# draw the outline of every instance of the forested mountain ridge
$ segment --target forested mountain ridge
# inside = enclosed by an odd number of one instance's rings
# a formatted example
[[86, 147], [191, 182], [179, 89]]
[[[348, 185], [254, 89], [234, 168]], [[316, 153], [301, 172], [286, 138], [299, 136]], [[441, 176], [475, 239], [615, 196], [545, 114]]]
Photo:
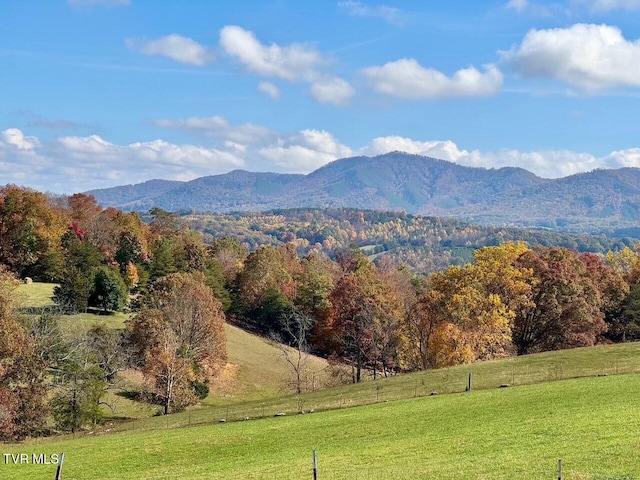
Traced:
[[101, 205], [130, 210], [145, 211], [155, 206], [170, 211], [215, 212], [251, 211], [291, 208], [350, 208], [396, 210], [435, 216], [448, 216], [483, 224], [526, 226], [538, 226], [561, 230], [597, 232], [614, 232], [618, 229], [637, 228], [636, 220], [640, 215], [640, 169], [599, 170], [558, 179], [543, 179], [523, 169], [510, 167], [491, 169], [464, 166], [441, 160], [398, 152], [372, 157], [355, 157], [336, 160], [306, 175], [255, 173], [237, 170], [225, 174], [199, 178], [189, 182], [161, 183], [156, 190], [153, 182], [91, 191]]

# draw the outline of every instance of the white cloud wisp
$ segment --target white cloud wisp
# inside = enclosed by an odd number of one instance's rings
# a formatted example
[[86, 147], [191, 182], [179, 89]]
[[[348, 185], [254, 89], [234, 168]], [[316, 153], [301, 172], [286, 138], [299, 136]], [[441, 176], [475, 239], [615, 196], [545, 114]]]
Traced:
[[396, 97], [408, 99], [471, 97], [487, 97], [497, 94], [503, 83], [503, 75], [495, 65], [488, 65], [484, 67], [484, 72], [480, 72], [474, 66], [459, 70], [450, 77], [435, 69], [422, 67], [415, 59], [405, 58], [379, 66], [364, 68], [363, 73], [374, 91]]
[[203, 66], [212, 62], [215, 58], [213, 51], [190, 38], [176, 34], [172, 34], [153, 40], [128, 39], [124, 41], [128, 47], [134, 49], [147, 56], [159, 56], [168, 58], [180, 63], [197, 66]]

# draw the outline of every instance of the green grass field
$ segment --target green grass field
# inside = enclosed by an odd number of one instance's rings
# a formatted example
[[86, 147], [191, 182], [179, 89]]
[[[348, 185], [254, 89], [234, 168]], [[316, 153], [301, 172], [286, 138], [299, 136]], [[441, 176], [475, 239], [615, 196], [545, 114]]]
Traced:
[[[275, 478], [290, 479], [311, 478], [311, 451], [318, 450], [319, 479], [556, 479], [557, 460], [563, 459], [565, 479], [639, 479], [640, 375], [618, 375], [413, 399], [320, 413], [148, 432], [126, 432], [96, 437], [5, 447], [4, 453], [65, 453], [64, 479], [218, 479]], [[0, 479], [52, 479], [55, 466], [0, 464]]]
[[[97, 430], [73, 437], [32, 439], [23, 444], [0, 447], [1, 453], [65, 453], [64, 479], [100, 479], [311, 478], [311, 451], [318, 450], [319, 466], [318, 479], [550, 479], [557, 478], [557, 460], [563, 459], [565, 479], [621, 480], [640, 479], [640, 342], [546, 353], [425, 372], [312, 391], [299, 396], [283, 394], [283, 378], [289, 373], [278, 348], [261, 338], [228, 325], [229, 374], [202, 405], [179, 414], [124, 422], [113, 420]], [[11, 465], [11, 457], [0, 456], [0, 479], [52, 479], [55, 465]], [[321, 372], [326, 364], [314, 358], [311, 364]], [[472, 392], [463, 392], [472, 373]], [[316, 412], [296, 416], [299, 409]], [[148, 411], [128, 416], [146, 417]], [[282, 411], [287, 416], [273, 417]]]

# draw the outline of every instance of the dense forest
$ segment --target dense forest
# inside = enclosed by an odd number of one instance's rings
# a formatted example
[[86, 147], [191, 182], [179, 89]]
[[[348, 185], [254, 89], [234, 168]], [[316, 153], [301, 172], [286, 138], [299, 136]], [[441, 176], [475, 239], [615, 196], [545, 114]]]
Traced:
[[[640, 338], [640, 254], [623, 243], [600, 255], [533, 241], [547, 232], [533, 232], [527, 244], [505, 230], [495, 230], [490, 242], [473, 226], [393, 213], [346, 210], [277, 212], [271, 215], [244, 215], [183, 218], [155, 207], [145, 222], [136, 214], [98, 206], [93, 197], [81, 194], [60, 198], [13, 186], [0, 188], [0, 439], [14, 439], [53, 431], [72, 431], [102, 419], [104, 393], [125, 369], [138, 370], [146, 381], [135, 397], [158, 405], [164, 414], [182, 410], [208, 395], [210, 382], [226, 362], [225, 321], [230, 321], [292, 346], [295, 351], [320, 354], [350, 372], [350, 381], [360, 382], [365, 374], [376, 377], [528, 353]], [[400, 237], [429, 244], [436, 235], [439, 249], [445, 250], [448, 238], [473, 251], [468, 262], [460, 265], [428, 264], [429, 275], [421, 274], [389, 255], [367, 256]], [[129, 311], [125, 329], [115, 330], [98, 325], [76, 335], [62, 333], [57, 317], [60, 313]], [[54, 293], [55, 308], [37, 312], [21, 310], [14, 292], [17, 282], [27, 279], [57, 283]], [[305, 388], [304, 377], [298, 370], [297, 392]]]
[[302, 257], [312, 251], [319, 251], [332, 258], [338, 249], [350, 248], [355, 245], [373, 260], [383, 253], [397, 263], [405, 265], [420, 273], [432, 273], [454, 265], [463, 265], [471, 261], [475, 250], [482, 247], [498, 245], [508, 241], [523, 241], [530, 245], [559, 246], [583, 252], [604, 253], [634, 246], [639, 241], [632, 238], [612, 238], [602, 235], [560, 233], [545, 229], [503, 228], [473, 225], [449, 218], [429, 217], [398, 212], [348, 209], [291, 209], [259, 213], [189, 214], [181, 216], [186, 225], [205, 234], [205, 241], [210, 242], [217, 238], [233, 237], [250, 250], [267, 245], [279, 245], [292, 242]]

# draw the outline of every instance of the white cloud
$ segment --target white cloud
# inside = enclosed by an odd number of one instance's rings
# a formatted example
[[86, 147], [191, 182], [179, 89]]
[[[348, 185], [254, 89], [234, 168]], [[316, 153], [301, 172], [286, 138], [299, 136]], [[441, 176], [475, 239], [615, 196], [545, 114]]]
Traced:
[[346, 11], [350, 15], [362, 17], [375, 17], [383, 19], [391, 23], [397, 24], [401, 23], [400, 18], [400, 11], [398, 8], [381, 5], [373, 7], [367, 5], [359, 1], [347, 0], [338, 2], [338, 6]]
[[494, 152], [460, 149], [453, 141], [421, 141], [399, 136], [387, 136], [373, 139], [371, 143], [356, 153], [370, 156], [383, 154], [394, 151], [401, 151], [445, 160], [468, 166], [488, 168], [517, 167], [523, 168], [545, 178], [557, 178], [601, 168], [640, 167], [640, 148], [616, 151], [602, 157], [597, 157], [588, 153], [565, 150], [554, 150], [523, 152], [513, 149], [504, 149]]
[[278, 144], [263, 148], [259, 150], [260, 155], [272, 162], [275, 166], [286, 171], [298, 173], [306, 173], [316, 169], [323, 165], [339, 158], [351, 156], [353, 152], [350, 148], [342, 144], [329, 132], [322, 130], [304, 130], [297, 134], [285, 140], [280, 140]]
[[[340, 78], [330, 76], [322, 70], [331, 62], [313, 47], [307, 44], [293, 43], [284, 47], [274, 43], [267, 46], [258, 40], [254, 33], [237, 26], [225, 26], [220, 33], [220, 45], [227, 54], [244, 65], [248, 71], [267, 77], [278, 78], [292, 82], [301, 82], [311, 84], [311, 95], [318, 102], [339, 105], [344, 104], [348, 98], [354, 95], [355, 91], [348, 82]], [[273, 91], [274, 85], [261, 87], [263, 92], [269, 94], [265, 88]]]
[[310, 90], [311, 94], [315, 100], [321, 103], [330, 103], [336, 105], [344, 105], [355, 93], [355, 89], [346, 81], [337, 77], [321, 79], [312, 84]]
[[576, 24], [566, 29], [532, 30], [527, 33], [520, 46], [514, 48], [508, 52], [502, 52], [503, 56], [516, 72], [524, 77], [539, 78], [548, 78], [565, 82], [577, 87], [585, 92], [594, 93], [607, 87], [624, 86], [640, 87], [640, 41], [627, 41], [618, 28], [606, 25]]
[[387, 136], [373, 139], [370, 145], [364, 148], [361, 153], [368, 155], [378, 155], [394, 151], [399, 151], [431, 157], [455, 162], [468, 155], [467, 150], [459, 150], [456, 144], [451, 141], [417, 141], [409, 138], [397, 136]]
[[110, 186], [140, 182], [156, 178], [179, 180], [187, 180], [206, 175], [221, 173], [245, 166], [244, 160], [230, 151], [193, 145], [178, 145], [160, 140], [120, 145], [112, 143], [97, 135], [84, 137], [68, 136], [45, 142], [33, 137], [24, 135], [19, 129], [8, 129], [0, 133], [0, 174], [4, 182], [21, 184], [43, 191], [53, 191], [59, 193], [69, 193]]
[[23, 132], [16, 128], [10, 128], [0, 133], [0, 141], [4, 142], [5, 145], [20, 150], [30, 151], [40, 146], [40, 142], [36, 137], [28, 136], [24, 136]]
[[258, 86], [258, 91], [259, 91], [267, 95], [273, 99], [280, 99], [281, 93], [277, 86], [270, 82], [260, 82]]
[[183, 64], [202, 66], [213, 61], [215, 57], [212, 50], [187, 37], [176, 34], [172, 34], [154, 40], [126, 39], [125, 42], [127, 46], [136, 50], [145, 55], [166, 57]]
[[[222, 125], [216, 133], [217, 145], [207, 147], [189, 144], [175, 144], [162, 140], [158, 140], [121, 145], [110, 142], [98, 135], [61, 137], [50, 141], [42, 141], [15, 128], [0, 132], [0, 176], [4, 182], [25, 185], [43, 191], [69, 193], [111, 186], [142, 182], [150, 179], [187, 180], [203, 176], [224, 173], [236, 168], [243, 168], [253, 171], [274, 171], [296, 173], [308, 173], [334, 160], [355, 155], [378, 155], [393, 151], [402, 151], [451, 161], [463, 165], [488, 168], [520, 167], [547, 178], [561, 177], [598, 168], [640, 167], [640, 147], [616, 151], [599, 158], [589, 153], [560, 150], [522, 152], [512, 149], [493, 151], [468, 150], [459, 147], [451, 140], [418, 140], [397, 136], [378, 137], [357, 151], [339, 141], [332, 133], [324, 130], [309, 129], [291, 133], [275, 132], [259, 126], [251, 126], [270, 133], [266, 135], [242, 135], [221, 116], [202, 119], [202, 124], [208, 123]], [[195, 118], [184, 124], [197, 125]], [[239, 137], [242, 142], [233, 141]]]
[[293, 133], [277, 132], [262, 126], [250, 124], [232, 125], [223, 116], [205, 117], [196, 117], [174, 120], [160, 120], [153, 122], [156, 126], [169, 129], [178, 129], [218, 140], [222, 149], [253, 164], [253, 169], [286, 172], [307, 173], [333, 160], [352, 155], [353, 151], [349, 147], [342, 144], [328, 131], [309, 129]]
[[616, 10], [636, 10], [640, 9], [640, 0], [573, 0], [572, 3], [583, 4], [589, 7], [591, 11], [595, 13], [602, 12], [606, 12]]
[[466, 165], [490, 168], [498, 168], [510, 166], [523, 168], [545, 178], [556, 178], [591, 170], [601, 167], [602, 162], [591, 154], [562, 150], [525, 152], [509, 149], [504, 149], [497, 152], [483, 152], [476, 150], [472, 151], [466, 156], [461, 158], [458, 163]]
[[449, 77], [437, 70], [423, 67], [414, 59], [405, 58], [379, 66], [364, 68], [363, 73], [375, 91], [396, 97], [412, 99], [429, 98], [464, 97], [483, 97], [495, 95], [503, 84], [503, 75], [495, 65], [486, 65], [483, 73], [472, 67], [459, 70]]
[[612, 152], [603, 159], [604, 168], [616, 168], [631, 167], [640, 168], [640, 148], [630, 148], [632, 149], [621, 150]]
[[220, 33], [220, 44], [227, 54], [239, 61], [250, 71], [269, 77], [274, 77], [292, 81], [312, 81], [318, 76], [317, 69], [326, 62], [322, 57], [319, 52], [309, 45], [295, 43], [288, 46], [280, 46], [274, 43], [267, 45], [262, 44], [256, 37], [254, 33], [237, 26], [225, 26]]

